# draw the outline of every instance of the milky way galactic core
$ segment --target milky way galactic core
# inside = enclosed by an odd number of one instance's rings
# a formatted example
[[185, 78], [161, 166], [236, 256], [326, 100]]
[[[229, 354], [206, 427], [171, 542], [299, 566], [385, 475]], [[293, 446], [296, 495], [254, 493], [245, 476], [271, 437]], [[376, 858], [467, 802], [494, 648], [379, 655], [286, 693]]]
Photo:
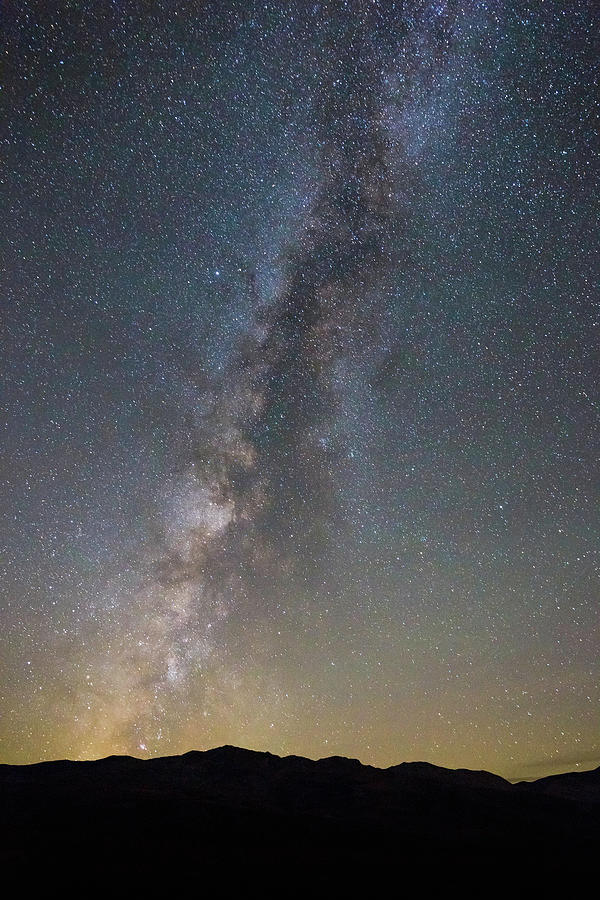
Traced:
[[113, 754], [164, 755], [229, 743], [282, 754], [349, 755], [380, 766], [421, 758], [440, 765], [485, 768], [515, 779], [600, 764], [599, 615], [598, 158], [600, 11], [594, 2], [345, 1], [327, 2], [38, 2], [25, 0], [2, 9], [4, 131], [2, 345], [0, 760], [7, 763]]

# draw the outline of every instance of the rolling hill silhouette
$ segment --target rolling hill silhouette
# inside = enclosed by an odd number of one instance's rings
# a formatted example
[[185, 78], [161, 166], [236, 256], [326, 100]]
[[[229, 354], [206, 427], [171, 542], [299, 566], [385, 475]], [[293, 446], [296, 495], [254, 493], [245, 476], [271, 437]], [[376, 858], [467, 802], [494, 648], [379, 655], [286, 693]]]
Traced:
[[70, 872], [118, 872], [155, 864], [207, 868], [241, 866], [263, 860], [280, 872], [305, 860], [337, 866], [348, 875], [348, 866], [393, 864], [412, 869], [430, 861], [469, 859], [469, 865], [500, 858], [543, 858], [552, 867], [595, 850], [600, 834], [600, 770], [547, 777], [534, 782], [512, 784], [489, 772], [445, 769], [424, 762], [404, 763], [383, 770], [340, 756], [315, 761], [297, 756], [284, 757], [227, 746], [213, 750], [145, 760], [124, 756], [84, 762], [59, 761], [23, 766], [0, 765], [1, 860], [5, 867], [68, 866]]

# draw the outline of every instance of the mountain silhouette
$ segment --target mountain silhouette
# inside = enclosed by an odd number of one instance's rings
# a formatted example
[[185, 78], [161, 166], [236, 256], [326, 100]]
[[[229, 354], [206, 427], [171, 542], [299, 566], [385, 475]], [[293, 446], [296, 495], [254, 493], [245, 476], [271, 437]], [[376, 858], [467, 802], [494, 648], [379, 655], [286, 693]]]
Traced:
[[228, 747], [146, 760], [117, 755], [95, 761], [55, 761], [23, 766], [0, 765], [0, 860], [6, 868], [61, 867], [82, 874], [99, 869], [116, 875], [155, 864], [193, 871], [223, 871], [263, 862], [274, 872], [295, 871], [307, 863], [325, 865], [349, 880], [353, 866], [373, 867], [376, 872], [393, 863], [407, 871], [435, 862], [466, 860], [469, 868], [496, 859], [545, 858], [545, 868], [559, 867], [578, 856], [592, 855], [600, 836], [600, 770], [560, 775], [514, 784], [486, 771], [450, 770], [423, 762], [403, 763], [383, 770], [341, 756], [315, 760]]

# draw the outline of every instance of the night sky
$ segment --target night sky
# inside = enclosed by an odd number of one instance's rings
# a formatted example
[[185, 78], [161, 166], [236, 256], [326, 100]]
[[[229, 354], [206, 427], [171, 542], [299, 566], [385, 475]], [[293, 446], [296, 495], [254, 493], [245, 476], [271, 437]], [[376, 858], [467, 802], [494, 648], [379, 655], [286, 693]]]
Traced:
[[229, 743], [284, 754], [352, 756], [379, 766], [420, 758], [443, 766], [485, 768], [516, 779], [600, 764], [598, 225], [600, 10], [594, 0], [443, 0], [292, 2], [157, 0], [6, 0], [2, 5], [2, 261], [0, 525], [0, 761], [165, 755]]

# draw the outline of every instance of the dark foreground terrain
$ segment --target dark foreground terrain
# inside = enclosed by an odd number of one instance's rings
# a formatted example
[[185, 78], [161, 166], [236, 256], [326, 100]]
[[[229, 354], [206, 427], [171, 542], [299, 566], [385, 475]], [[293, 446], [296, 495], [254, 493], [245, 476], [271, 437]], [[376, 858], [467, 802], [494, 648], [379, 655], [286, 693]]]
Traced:
[[122, 756], [87, 762], [56, 761], [27, 766], [0, 766], [0, 858], [4, 871], [58, 873], [89, 878], [126, 874], [165, 879], [167, 873], [218, 873], [222, 881], [262, 864], [276, 877], [294, 880], [311, 867], [324, 867], [348, 885], [355, 872], [420, 872], [425, 881], [439, 868], [463, 866], [469, 873], [481, 866], [513, 865], [516, 860], [550, 874], [594, 858], [600, 848], [600, 770], [559, 776], [513, 785], [490, 773], [445, 769], [424, 763], [406, 763], [386, 769], [375, 768], [339, 756], [315, 761], [225, 747], [146, 761]]

